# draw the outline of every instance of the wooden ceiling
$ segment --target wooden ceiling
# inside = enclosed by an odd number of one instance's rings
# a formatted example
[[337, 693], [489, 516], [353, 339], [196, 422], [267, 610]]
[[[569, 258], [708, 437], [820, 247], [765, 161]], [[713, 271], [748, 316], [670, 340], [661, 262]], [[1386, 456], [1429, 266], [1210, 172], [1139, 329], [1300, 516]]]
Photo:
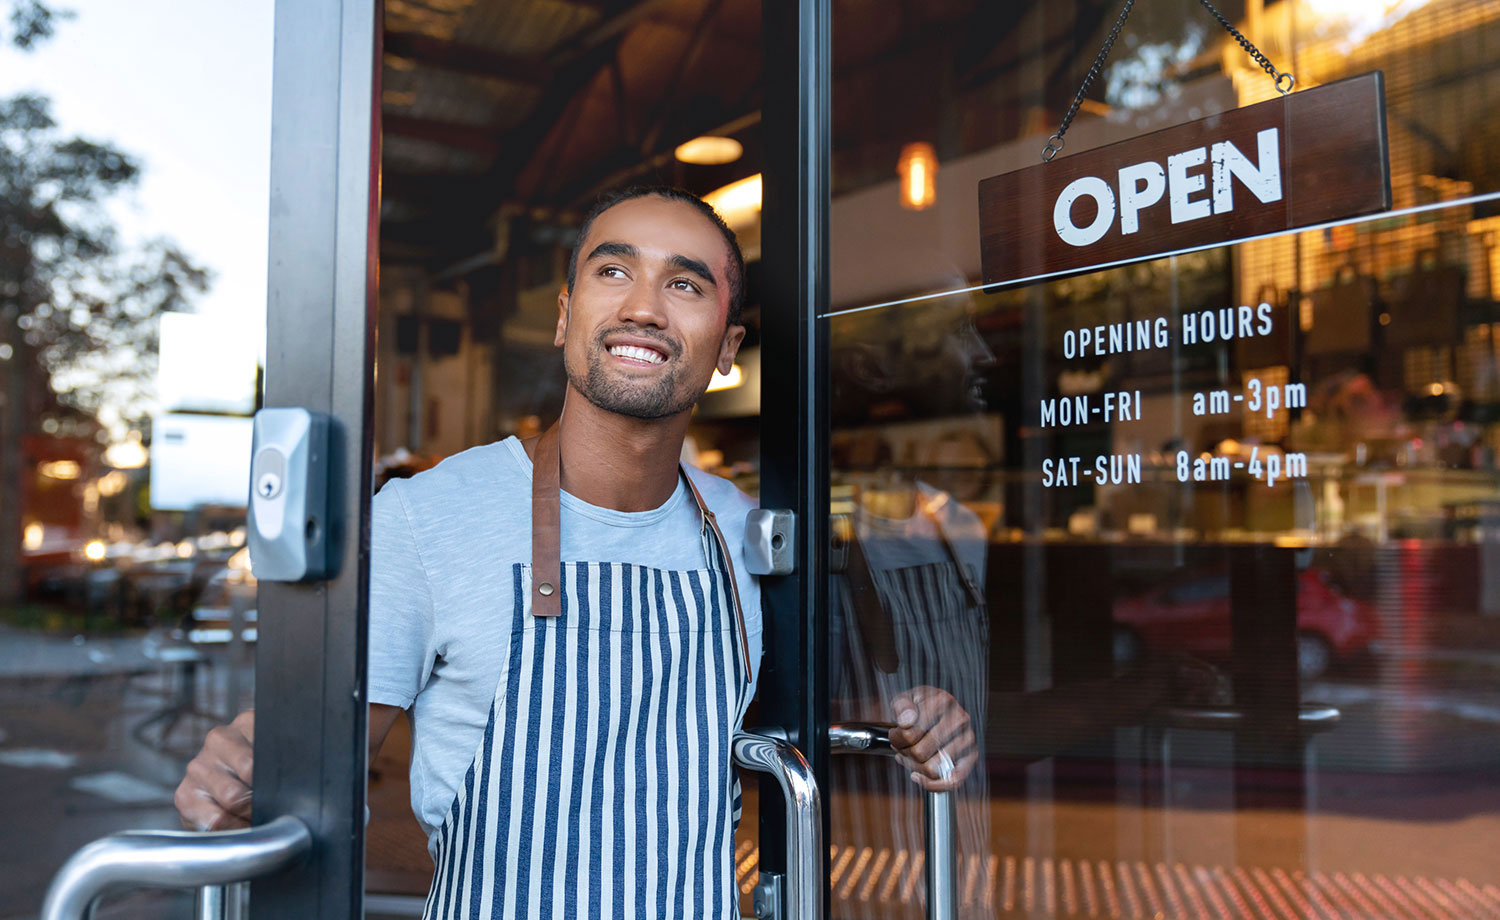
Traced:
[[[524, 214], [534, 224], [568, 227], [602, 190], [633, 181], [667, 181], [703, 192], [759, 170], [760, 0], [387, 0], [382, 85], [383, 153], [382, 257], [390, 264], [417, 264], [437, 274], [494, 249], [498, 220]], [[1038, 111], [1061, 110], [1117, 4], [1111, 0], [834, 0], [834, 193], [889, 178], [901, 143], [924, 139], [936, 144], [941, 158], [960, 155], [1034, 129]], [[671, 158], [675, 146], [704, 132], [733, 135], [747, 146], [743, 160], [726, 167], [686, 167]]]

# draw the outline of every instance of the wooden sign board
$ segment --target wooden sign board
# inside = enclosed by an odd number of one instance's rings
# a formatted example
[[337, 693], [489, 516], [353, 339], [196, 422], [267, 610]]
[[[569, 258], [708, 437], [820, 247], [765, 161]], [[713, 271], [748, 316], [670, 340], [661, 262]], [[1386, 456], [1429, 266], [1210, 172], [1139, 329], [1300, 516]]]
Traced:
[[1376, 71], [983, 180], [978, 187], [984, 284], [1000, 284], [1074, 270], [1148, 259], [1183, 249], [1261, 235], [1390, 209], [1391, 200], [1382, 72]]

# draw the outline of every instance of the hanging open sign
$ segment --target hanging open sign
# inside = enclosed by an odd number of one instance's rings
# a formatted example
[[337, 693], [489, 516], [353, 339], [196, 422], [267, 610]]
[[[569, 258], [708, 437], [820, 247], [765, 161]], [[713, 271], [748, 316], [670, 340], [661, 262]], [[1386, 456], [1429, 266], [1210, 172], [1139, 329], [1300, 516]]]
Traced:
[[1382, 72], [1376, 71], [984, 180], [978, 185], [984, 284], [1001, 284], [1058, 273], [1148, 259], [1183, 249], [1237, 240], [1389, 209], [1391, 200]]

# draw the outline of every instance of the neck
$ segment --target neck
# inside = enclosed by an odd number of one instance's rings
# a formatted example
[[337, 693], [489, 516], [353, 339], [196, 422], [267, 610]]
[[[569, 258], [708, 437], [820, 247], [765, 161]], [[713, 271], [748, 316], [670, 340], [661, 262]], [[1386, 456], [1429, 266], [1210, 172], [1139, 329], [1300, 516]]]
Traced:
[[919, 493], [915, 482], [910, 482], [892, 472], [881, 476], [862, 489], [859, 494], [860, 504], [866, 512], [884, 518], [901, 520], [912, 517], [916, 512]]
[[[569, 386], [560, 429], [561, 487], [574, 496], [596, 506], [632, 513], [661, 507], [676, 490], [682, 444], [690, 418], [690, 411], [658, 420], [640, 420], [599, 409]], [[532, 443], [524, 445], [532, 453]]]

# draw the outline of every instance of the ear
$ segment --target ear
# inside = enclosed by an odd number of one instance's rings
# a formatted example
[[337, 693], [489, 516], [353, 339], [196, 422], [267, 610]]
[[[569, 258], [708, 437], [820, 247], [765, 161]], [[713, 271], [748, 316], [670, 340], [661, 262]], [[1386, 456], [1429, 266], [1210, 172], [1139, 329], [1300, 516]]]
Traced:
[[731, 324], [726, 329], [721, 345], [717, 368], [721, 375], [729, 375], [739, 348], [746, 334], [745, 326]]
[[558, 299], [558, 316], [554, 339], [554, 347], [560, 347], [564, 345], [567, 327], [570, 298], [570, 291], [565, 287], [559, 290]]
[[879, 394], [888, 393], [894, 389], [894, 385], [885, 371], [881, 357], [874, 347], [867, 344], [862, 343], [854, 346], [847, 346], [831, 359], [837, 371], [870, 393]]

